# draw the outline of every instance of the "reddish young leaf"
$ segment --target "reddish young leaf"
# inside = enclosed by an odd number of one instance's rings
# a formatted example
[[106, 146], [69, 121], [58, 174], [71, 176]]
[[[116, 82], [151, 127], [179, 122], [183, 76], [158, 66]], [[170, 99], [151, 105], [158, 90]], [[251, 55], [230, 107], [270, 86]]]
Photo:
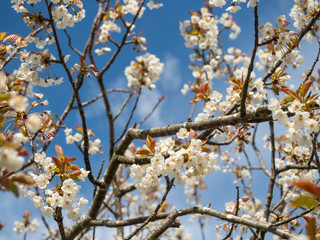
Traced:
[[292, 42], [294, 46], [298, 48], [300, 51], [300, 47], [299, 42], [300, 44], [299, 37], [297, 36], [291, 36], [289, 37], [291, 42]]
[[91, 69], [97, 71], [98, 71], [96, 68], [93, 64], [91, 64], [86, 68]]
[[155, 150], [155, 140], [151, 137], [148, 135], [147, 136], [147, 145], [152, 152], [156, 151]]
[[136, 153], [137, 155], [148, 156], [152, 156], [152, 153], [147, 149], [139, 149]]
[[295, 99], [299, 99], [298, 95], [292, 90], [292, 89], [284, 88], [280, 90], [284, 92]]
[[21, 156], [29, 156], [29, 154], [28, 150], [24, 147], [20, 147], [18, 150], [18, 155]]
[[74, 0], [74, 3], [81, 11], [83, 7], [83, 4], [81, 0]]
[[300, 85], [299, 90], [302, 97], [306, 97], [305, 96], [308, 92], [314, 81], [315, 80], [314, 77], [311, 76], [308, 80], [304, 80], [302, 84]]
[[17, 34], [12, 34], [8, 36], [3, 39], [3, 43], [11, 41], [15, 41], [19, 40], [24, 39], [23, 37]]
[[307, 216], [303, 216], [304, 220], [308, 223], [310, 221], [311, 217]]
[[60, 162], [59, 158], [51, 156], [57, 168], [61, 171], [62, 165], [61, 160]]
[[290, 23], [287, 21], [285, 21], [284, 25], [280, 26], [283, 28], [289, 25]]
[[37, 185], [35, 181], [30, 175], [21, 173], [17, 173], [10, 177], [10, 180], [17, 182], [33, 187], [37, 187]]
[[190, 128], [190, 138], [193, 139], [197, 139], [197, 135], [198, 135], [194, 130]]
[[71, 172], [70, 175], [71, 176], [77, 176], [81, 175], [81, 171], [79, 170], [75, 170]]
[[57, 153], [59, 158], [64, 156], [64, 154], [62, 149], [60, 145], [55, 145], [55, 149]]
[[4, 226], [5, 228], [6, 224], [1, 224], [0, 222], [0, 230], [1, 232]]
[[73, 157], [68, 158], [64, 159], [68, 162], [71, 162], [77, 160], [77, 158]]
[[300, 181], [296, 181], [292, 182], [291, 186], [297, 187], [311, 194], [315, 197], [316, 197], [319, 202], [320, 200], [320, 186], [319, 184], [315, 184], [310, 181], [306, 180], [298, 180]]

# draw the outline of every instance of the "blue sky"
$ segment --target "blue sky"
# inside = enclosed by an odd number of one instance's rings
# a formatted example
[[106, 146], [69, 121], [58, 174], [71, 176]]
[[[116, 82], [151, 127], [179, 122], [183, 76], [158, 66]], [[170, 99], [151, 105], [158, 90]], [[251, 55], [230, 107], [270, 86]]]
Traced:
[[[194, 80], [188, 67], [191, 49], [185, 48], [183, 39], [179, 31], [179, 23], [190, 17], [188, 10], [197, 11], [201, 6], [203, 1], [185, 0], [163, 0], [164, 6], [158, 10], [146, 11], [143, 19], [139, 19], [135, 29], [143, 29], [143, 36], [147, 38], [148, 52], [156, 55], [165, 65], [164, 71], [157, 83], [157, 87], [154, 91], [144, 90], [142, 96], [142, 104], [138, 108], [133, 122], [142, 119], [154, 105], [163, 93], [167, 96], [155, 113], [141, 128], [147, 128], [182, 122], [186, 121], [192, 106], [187, 104], [191, 97], [191, 93], [184, 97], [180, 92], [183, 84]], [[223, 209], [225, 202], [234, 200], [236, 195], [235, 187], [232, 183], [234, 177], [230, 174], [215, 173], [207, 178], [208, 192], [202, 204], [212, 203], [214, 208]], [[0, 239], [6, 239], [12, 236], [13, 220], [17, 218], [21, 221], [25, 208], [33, 208], [29, 200], [17, 200], [12, 194], [0, 192], [2, 202], [0, 222], [8, 224], [0, 234]], [[243, 30], [235, 41], [225, 39], [225, 47], [234, 46], [250, 54], [252, 49], [252, 30], [253, 26], [252, 19], [252, 9], [247, 9], [245, 4], [241, 4], [243, 10], [234, 16], [234, 19]], [[128, 46], [106, 75], [106, 86], [112, 88], [126, 88], [127, 83], [124, 74], [124, 69], [136, 55]], [[10, 1], [4, 1], [1, 6], [0, 23], [0, 32], [18, 33], [23, 36], [27, 36], [28, 32], [21, 19], [11, 8]], [[89, 126], [97, 136], [103, 140], [103, 150], [107, 153], [107, 146], [105, 142], [107, 134], [105, 129], [106, 119], [102, 101], [98, 101], [88, 108], [86, 114]], [[277, 17], [280, 13], [288, 15], [292, 1], [284, 0], [261, 0], [259, 7], [260, 25], [268, 21], [275, 23]], [[86, 40], [91, 22], [98, 4], [93, 0], [88, 0], [83, 2], [88, 17], [69, 31], [76, 40], [72, 43], [81, 49]], [[71, 89], [66, 79], [63, 85], [44, 90], [49, 101], [49, 108], [60, 114], [65, 105], [64, 96], [69, 96]], [[85, 86], [82, 92], [84, 101], [93, 98], [98, 91], [98, 87], [94, 78], [85, 80]], [[117, 110], [125, 96], [111, 95], [112, 106]], [[75, 115], [67, 119], [66, 124], [73, 129], [75, 124], [81, 124], [79, 116]], [[177, 187], [178, 191], [170, 193], [169, 200], [182, 199], [182, 189]], [[225, 88], [222, 78], [212, 86], [223, 92]], [[312, 56], [314, 52], [311, 45], [303, 45], [302, 49]], [[127, 119], [119, 119], [117, 127], [119, 132]], [[90, 159], [98, 162], [97, 167], [104, 156], [94, 156]], [[55, 143], [63, 141], [64, 133], [60, 132]], [[78, 61], [78, 57], [72, 57], [69, 61], [70, 66]], [[218, 15], [222, 14], [222, 9], [216, 8], [213, 13]], [[110, 55], [106, 54], [106, 57], [101, 57], [100, 67]], [[66, 53], [70, 52], [68, 45], [63, 45], [63, 49]], [[258, 194], [262, 200], [265, 193], [264, 188]], [[214, 236], [212, 228], [207, 230], [208, 236]], [[75, 152], [77, 148], [68, 146], [69, 152]], [[225, 189], [230, 189], [222, 196], [218, 194]], [[179, 207], [187, 205], [181, 202], [175, 202]], [[7, 70], [14, 69], [16, 65], [10, 65]], [[260, 136], [267, 134], [260, 130]], [[257, 187], [261, 185], [260, 181], [255, 183]], [[194, 230], [195, 234], [199, 234], [198, 230]], [[21, 235], [14, 239], [22, 239]], [[49, 153], [53, 154], [52, 149], [49, 149]], [[302, 74], [303, 67], [299, 70]], [[61, 36], [65, 38], [63, 32]]]

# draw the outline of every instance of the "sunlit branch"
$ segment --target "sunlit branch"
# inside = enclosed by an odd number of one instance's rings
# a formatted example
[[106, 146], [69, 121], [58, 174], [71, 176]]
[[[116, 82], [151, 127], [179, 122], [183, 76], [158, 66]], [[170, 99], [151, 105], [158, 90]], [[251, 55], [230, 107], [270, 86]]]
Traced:
[[271, 212], [273, 212], [274, 213], [277, 209], [277, 214], [282, 214], [283, 210], [284, 210], [287, 203], [286, 204], [285, 199], [287, 195], [292, 187], [289, 187], [285, 192], [281, 191], [281, 198], [278, 202], [274, 204], [271, 210]]
[[[281, 238], [287, 239], [296, 235], [287, 232], [287, 231], [277, 228], [271, 224], [267, 222], [257, 222], [239, 216], [235, 216], [230, 214], [226, 214], [210, 208], [204, 207], [192, 207], [189, 208], [178, 210], [178, 215], [183, 216], [193, 214], [200, 214], [214, 217], [228, 222], [241, 224], [250, 227], [273, 233], [278, 236], [283, 237]], [[149, 216], [140, 217], [121, 221], [122, 222], [115, 222], [108, 220], [91, 220], [86, 223], [92, 226], [104, 226], [112, 228], [116, 228], [120, 226], [129, 226], [141, 223], [145, 221]], [[171, 213], [159, 213], [150, 221], [157, 221], [155, 220], [165, 219]]]
[[115, 158], [118, 163], [129, 165], [137, 164], [140, 165], [149, 164], [150, 162], [150, 157], [139, 158], [135, 158], [133, 159], [125, 156], [119, 155], [115, 155]]
[[316, 170], [317, 168], [317, 166], [310, 166], [306, 164], [304, 165], [287, 165], [283, 167], [279, 168], [276, 171], [278, 176], [279, 173], [287, 171], [292, 169], [303, 170], [312, 170], [312, 169]]
[[158, 224], [157, 228], [152, 229], [148, 234], [144, 240], [153, 240], [159, 238], [165, 231], [171, 227], [179, 227], [180, 225], [180, 223], [178, 223], [175, 221], [178, 216], [178, 212], [177, 210], [173, 210], [168, 216], [167, 218]]

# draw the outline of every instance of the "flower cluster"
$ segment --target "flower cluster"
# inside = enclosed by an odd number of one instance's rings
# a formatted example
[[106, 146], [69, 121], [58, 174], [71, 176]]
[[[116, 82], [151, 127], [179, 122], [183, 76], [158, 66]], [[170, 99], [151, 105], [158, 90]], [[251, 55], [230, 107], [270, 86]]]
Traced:
[[300, 30], [309, 22], [310, 16], [308, 13], [311, 12], [309, 13], [315, 12], [320, 10], [319, 1], [309, 0], [300, 5], [297, 1], [296, 1], [290, 12], [290, 16], [294, 21], [293, 26], [299, 30]]
[[[52, 16], [55, 22], [57, 22], [57, 28], [63, 29], [67, 27], [73, 27], [75, 23], [81, 21], [85, 16], [85, 10], [81, 8], [83, 7], [82, 1], [78, 1], [62, 0], [64, 1], [56, 0], [51, 0], [51, 2], [59, 5], [52, 8]], [[40, 12], [39, 15], [34, 12], [30, 13], [26, 7], [26, 4], [33, 5], [42, 1], [40, 0], [12, 0], [11, 3], [13, 3], [13, 9], [18, 13], [23, 13], [22, 17], [27, 25], [32, 28], [34, 28], [36, 24], [45, 25], [43, 17]], [[81, 10], [75, 11], [73, 5], [77, 6]], [[69, 13], [68, 9], [72, 9], [73, 15]]]
[[[20, 170], [24, 163], [24, 159], [23, 157], [18, 155], [19, 154], [17, 150], [18, 149], [7, 147], [1, 147], [0, 150], [0, 169], [6, 169], [9, 171], [15, 171]], [[17, 133], [13, 136], [16, 136], [16, 139], [21, 137], [22, 134], [21, 133]], [[22, 138], [23, 139], [24, 139], [23, 135]], [[22, 143], [18, 143], [19, 145]]]
[[[72, 134], [72, 129], [66, 128], [64, 131], [66, 135], [66, 139], [65, 139], [67, 144], [71, 144], [80, 142], [80, 145], [83, 149], [84, 144], [83, 135], [83, 131], [81, 127], [79, 126], [77, 126], [77, 130], [80, 132], [78, 132], [73, 135]], [[101, 153], [101, 151], [100, 151], [102, 147], [101, 144], [101, 140], [98, 138], [94, 140], [95, 141], [89, 140], [89, 154], [92, 155], [97, 153]], [[94, 133], [90, 130], [92, 129], [88, 129], [87, 132], [88, 132], [88, 136], [95, 137]]]
[[18, 132], [10, 131], [10, 125], [7, 126], [8, 131], [1, 132], [0, 136], [2, 140], [0, 144], [0, 169], [5, 169], [9, 171], [15, 171], [19, 169], [23, 166], [24, 160], [23, 155], [26, 155], [27, 151], [24, 147], [24, 143], [28, 141], [28, 137], [32, 134], [37, 133], [44, 134], [38, 140], [43, 141], [47, 139], [51, 140], [53, 136], [51, 132], [52, 118], [50, 118], [50, 111], [45, 110], [39, 113], [30, 113], [36, 106], [47, 106], [48, 100], [40, 101], [43, 97], [43, 94], [33, 94], [36, 96], [36, 100], [30, 103], [28, 98], [22, 95], [26, 88], [20, 83], [22, 82], [13, 75], [8, 76], [2, 72], [0, 72], [0, 85], [2, 85], [2, 92], [1, 111], [2, 115], [0, 119], [0, 122], [2, 126], [8, 122], [14, 126], [17, 131]]
[[186, 20], [182, 23], [180, 23], [180, 31], [185, 40], [185, 47], [193, 48], [198, 45], [201, 50], [210, 49], [213, 51], [216, 49], [218, 40], [217, 39], [219, 32], [217, 24], [218, 24], [218, 20], [216, 20], [208, 10], [207, 8], [201, 8], [199, 12], [192, 12], [191, 20]]
[[[117, 1], [114, 8], [110, 8], [108, 12], [105, 17], [105, 21], [103, 23], [100, 28], [100, 33], [98, 33], [98, 37], [97, 41], [103, 44], [100, 48], [95, 49], [95, 53], [100, 56], [105, 54], [107, 52], [111, 51], [111, 48], [107, 45], [109, 42], [116, 43], [111, 37], [112, 32], [120, 33], [122, 27], [131, 31], [129, 36], [132, 38], [133, 50], [134, 50], [139, 46], [141, 50], [146, 51], [147, 42], [145, 38], [141, 36], [142, 32], [141, 30], [138, 37], [133, 30], [135, 27], [129, 19], [128, 14], [132, 15], [136, 15], [140, 9], [138, 18], [142, 16], [146, 8], [142, 6], [140, 2], [136, 0], [123, 0], [124, 4], [120, 4], [120, 1]], [[148, 9], [157, 9], [163, 6], [163, 4], [159, 2], [155, 3], [152, 0], [147, 3]], [[137, 51], [140, 53], [140, 50]]]
[[[294, 142], [296, 142], [300, 145], [304, 146], [308, 146], [312, 145], [312, 138], [310, 134], [319, 132], [319, 125], [318, 121], [313, 118], [310, 114], [299, 100], [294, 100], [288, 108], [288, 111], [283, 110], [278, 100], [272, 97], [270, 104], [268, 105], [268, 109], [272, 111], [272, 115], [274, 120], [276, 120], [280, 123], [286, 125], [288, 128], [285, 135], [289, 139]], [[288, 114], [293, 114], [292, 121], [289, 120]]]
[[128, 81], [128, 86], [129, 88], [136, 87], [140, 88], [145, 87], [149, 87], [151, 90], [155, 88], [154, 82], [156, 82], [159, 78], [159, 77], [163, 70], [164, 66], [156, 56], [152, 54], [146, 53], [146, 54], [136, 57], [136, 61], [131, 61], [130, 66], [126, 67], [124, 71]]
[[[268, 46], [268, 50], [264, 51], [260, 49], [258, 55], [260, 59], [262, 64], [258, 63], [258, 68], [263, 69], [262, 65], [267, 65], [266, 61], [268, 59], [269, 65], [273, 65], [273, 62], [282, 58], [285, 53], [285, 58], [283, 64], [287, 66], [293, 64], [294, 67], [299, 67], [304, 60], [302, 56], [300, 55], [298, 50], [293, 50], [294, 46], [299, 49], [299, 41], [298, 34], [285, 28], [290, 24], [286, 19], [286, 15], [279, 15], [277, 22], [276, 27], [273, 27], [271, 23], [267, 23], [263, 25], [259, 28], [261, 33], [262, 38], [266, 40], [272, 42]], [[286, 52], [287, 49], [290, 52]]]
[[[231, 54], [229, 55], [224, 54], [223, 50], [219, 48], [218, 40], [219, 32], [219, 23], [224, 27], [220, 31], [224, 31], [224, 29], [231, 30], [229, 37], [234, 40], [237, 37], [241, 30], [237, 24], [232, 20], [232, 16], [226, 12], [219, 19], [210, 12], [208, 8], [203, 7], [198, 12], [191, 12], [191, 19], [180, 23], [180, 31], [185, 40], [185, 45], [188, 47], [193, 48], [194, 53], [190, 54], [190, 60], [194, 63], [189, 67], [193, 71], [192, 75], [196, 78], [196, 82], [192, 86], [184, 85], [183, 94], [190, 90], [203, 96], [204, 90], [209, 96], [211, 92], [204, 88], [207, 82], [209, 89], [212, 85], [212, 80], [215, 78], [220, 78], [230, 73], [231, 66], [230, 65], [233, 60], [236, 67], [241, 63], [246, 67], [250, 60], [250, 59], [238, 49], [231, 48], [227, 51]], [[207, 98], [199, 99], [195, 98], [194, 101], [204, 100], [208, 101], [208, 95]]]
[[[186, 140], [185, 145], [178, 145], [172, 138], [160, 139], [154, 146], [154, 140], [147, 140], [150, 144], [152, 154], [151, 163], [149, 166], [140, 166], [135, 164], [130, 167], [131, 176], [135, 178], [136, 186], [140, 191], [146, 191], [151, 187], [159, 183], [159, 176], [170, 176], [176, 179], [178, 184], [184, 184], [189, 177], [201, 177], [210, 173], [216, 168], [218, 155], [213, 153], [210, 149], [204, 146], [201, 140], [196, 138], [196, 134], [194, 132], [190, 142]], [[182, 140], [189, 138], [189, 132], [184, 127], [177, 133], [177, 137]], [[146, 149], [137, 152], [137, 154], [144, 153]]]
[[113, 21], [105, 21], [101, 27], [100, 28], [101, 33], [100, 34], [98, 40], [99, 38], [99, 42], [104, 43], [108, 42], [110, 36], [110, 32], [115, 32], [119, 33], [121, 32], [121, 28]]
[[[235, 4], [235, 3], [239, 4], [241, 2], [245, 3], [247, 1], [245, 0], [232, 0], [231, 3], [231, 5], [225, 10], [231, 12], [231, 13], [235, 13], [241, 9], [241, 7], [240, 6]], [[213, 6], [222, 8], [225, 4], [226, 6], [226, 0], [209, 0], [209, 4], [213, 5]], [[249, 0], [249, 2], [247, 4], [247, 8], [251, 7], [255, 7], [259, 1], [260, 0]]]
[[[46, 157], [45, 152], [35, 154], [35, 162], [40, 165], [44, 172], [38, 175], [32, 175], [38, 187], [44, 191], [44, 197], [39, 196], [41, 195], [30, 190], [26, 193], [36, 208], [40, 208], [42, 215], [52, 217], [54, 212], [58, 207], [69, 211], [67, 216], [74, 221], [78, 220], [81, 215], [81, 207], [89, 201], [82, 197], [78, 200], [75, 199], [81, 187], [74, 182], [74, 180], [78, 181], [83, 180], [84, 182], [89, 172], [73, 164], [69, 164], [76, 159], [64, 156], [60, 146], [56, 145], [56, 150], [58, 154], [58, 157]], [[52, 183], [54, 176], [60, 179], [60, 184], [53, 188], [48, 187], [51, 181]]]
[[[255, 221], [262, 222], [266, 222], [263, 218], [263, 211], [261, 203], [259, 199], [256, 199], [253, 201], [246, 196], [244, 197], [239, 199], [238, 213], [236, 215], [237, 203], [237, 202], [230, 201], [225, 203], [225, 211], [227, 214], [240, 216], [241, 217], [245, 219], [249, 219]], [[217, 233], [219, 240], [221, 237], [221, 235], [220, 230], [224, 231], [223, 235], [231, 230], [231, 224], [227, 223], [223, 223], [223, 224], [215, 226], [215, 230]], [[248, 227], [244, 225], [236, 225], [238, 226], [234, 226], [233, 230], [234, 232], [238, 232], [242, 235], [247, 233]]]
[[155, 9], [157, 9], [163, 6], [163, 4], [157, 1], [157, 3], [153, 3], [155, 2], [152, 0], [150, 0], [147, 4], [147, 6], [150, 10]]
[[36, 231], [40, 226], [39, 222], [35, 217], [31, 222], [30, 215], [31, 217], [31, 213], [30, 212], [26, 210], [24, 215], [23, 216], [24, 220], [23, 222], [17, 221], [14, 222], [15, 226], [13, 230], [17, 235], [18, 235], [24, 232], [25, 233], [30, 232], [32, 233]]

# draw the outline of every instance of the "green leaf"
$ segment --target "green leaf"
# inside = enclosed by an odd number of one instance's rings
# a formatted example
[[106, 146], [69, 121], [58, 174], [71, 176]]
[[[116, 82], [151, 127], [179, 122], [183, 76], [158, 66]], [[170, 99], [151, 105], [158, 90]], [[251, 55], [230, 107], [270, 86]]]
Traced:
[[306, 196], [301, 196], [299, 197], [293, 201], [290, 205], [290, 207], [300, 207], [313, 208], [317, 206], [318, 206], [317, 200], [315, 198]]
[[294, 100], [294, 98], [290, 96], [286, 96], [283, 101], [285, 103], [293, 102]]
[[9, 100], [10, 99], [10, 95], [5, 93], [0, 93], [0, 103], [2, 101]]
[[76, 181], [80, 182], [80, 180], [78, 176], [74, 175], [70, 176], [70, 178]]
[[17, 185], [12, 181], [10, 181], [9, 184], [10, 191], [12, 191], [17, 198], [19, 195], [19, 193]]

